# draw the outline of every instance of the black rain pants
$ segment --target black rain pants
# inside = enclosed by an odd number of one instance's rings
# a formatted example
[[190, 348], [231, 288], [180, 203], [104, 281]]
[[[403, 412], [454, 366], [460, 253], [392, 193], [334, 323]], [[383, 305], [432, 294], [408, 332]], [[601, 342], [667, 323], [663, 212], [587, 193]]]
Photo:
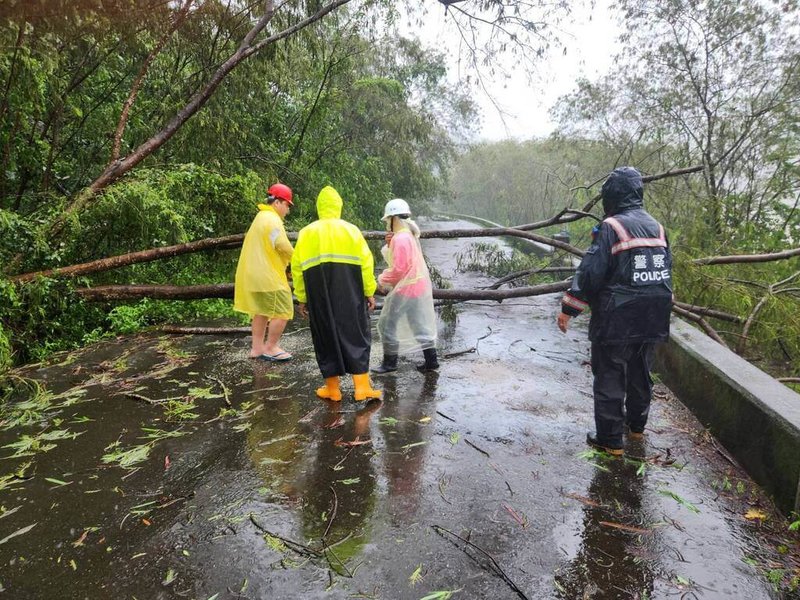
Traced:
[[642, 432], [647, 422], [652, 394], [652, 382], [650, 371], [654, 346], [652, 342], [621, 345], [606, 345], [594, 342], [591, 348], [591, 364], [594, 377], [593, 389], [596, 430], [598, 442], [609, 447], [622, 448], [623, 424], [627, 423], [633, 431]]

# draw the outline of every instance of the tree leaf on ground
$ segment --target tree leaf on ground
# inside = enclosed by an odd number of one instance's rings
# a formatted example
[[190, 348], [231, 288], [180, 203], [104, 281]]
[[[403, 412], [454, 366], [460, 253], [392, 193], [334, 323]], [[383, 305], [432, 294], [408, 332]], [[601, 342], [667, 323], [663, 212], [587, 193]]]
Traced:
[[8, 509], [6, 510], [4, 506], [0, 505], [0, 519], [11, 515], [18, 511], [23, 506], [21, 505], [17, 506], [12, 509]]
[[401, 450], [407, 450], [414, 447], [419, 446], [425, 445], [429, 442], [425, 441], [419, 441], [421, 442], [410, 443], [412, 444], [407, 444], [401, 447]]
[[64, 486], [69, 485], [73, 482], [68, 482], [53, 478], [46, 477], [45, 480], [58, 486]]
[[745, 519], [752, 520], [757, 520], [762, 521], [767, 519], [769, 516], [762, 511], [757, 509], [750, 509], [744, 515]]
[[461, 590], [460, 588], [456, 590], [450, 590], [436, 591], [429, 594], [419, 600], [449, 600], [453, 595]]
[[34, 524], [29, 525], [18, 530], [12, 533], [1, 540], [0, 541], [0, 545], [4, 544], [13, 538], [24, 534], [28, 532], [35, 527], [37, 523], [32, 523]]
[[362, 440], [358, 438], [351, 441], [344, 441], [342, 437], [333, 442], [335, 446], [342, 447], [351, 448], [357, 446], [364, 445], [373, 443], [371, 439], [366, 439]]
[[652, 533], [652, 530], [631, 526], [613, 522], [603, 521], [599, 521], [599, 524], [604, 526], [642, 535], [647, 535]]
[[588, 506], [597, 507], [601, 506], [601, 504], [589, 498], [575, 494], [569, 493], [561, 493], [564, 497], [576, 500]]
[[684, 499], [674, 492], [670, 490], [663, 490], [663, 489], [658, 492], [665, 496], [673, 498], [674, 500], [688, 509], [692, 512], [700, 514], [700, 510], [693, 504]]
[[411, 586], [414, 586], [422, 580], [422, 569], [423, 565], [420, 563], [414, 571], [409, 578], [409, 582]]
[[175, 580], [177, 575], [175, 571], [174, 570], [170, 568], [167, 572], [163, 581], [162, 582], [163, 585], [169, 585]]
[[345, 424], [345, 420], [344, 416], [340, 416], [329, 423], [323, 425], [322, 428], [325, 429], [333, 429], [341, 427]]

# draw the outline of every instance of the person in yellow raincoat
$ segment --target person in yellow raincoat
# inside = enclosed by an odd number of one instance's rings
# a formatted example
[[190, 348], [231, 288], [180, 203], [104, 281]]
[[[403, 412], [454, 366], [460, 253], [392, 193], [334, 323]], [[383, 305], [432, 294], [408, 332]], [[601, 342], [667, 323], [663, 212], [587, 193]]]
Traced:
[[341, 401], [340, 376], [348, 373], [353, 375], [356, 402], [381, 397], [381, 392], [372, 388], [368, 374], [371, 338], [368, 310], [375, 308], [374, 294], [377, 286], [375, 278], [373, 256], [360, 230], [354, 225], [340, 218], [343, 200], [333, 187], [325, 186], [318, 195], [316, 207], [319, 219], [300, 230], [291, 262], [295, 296], [298, 300], [300, 313], [309, 317], [312, 339], [319, 368], [326, 384], [315, 392], [319, 397], [336, 401]]
[[285, 272], [294, 252], [284, 229], [283, 221], [293, 205], [293, 193], [288, 186], [279, 183], [271, 186], [268, 191], [267, 204], [258, 204], [259, 211], [246, 234], [239, 259], [235, 279], [234, 310], [250, 314], [252, 318], [252, 344], [250, 357], [280, 363], [293, 357], [279, 346], [280, 338], [288, 322], [293, 316], [293, 299]]

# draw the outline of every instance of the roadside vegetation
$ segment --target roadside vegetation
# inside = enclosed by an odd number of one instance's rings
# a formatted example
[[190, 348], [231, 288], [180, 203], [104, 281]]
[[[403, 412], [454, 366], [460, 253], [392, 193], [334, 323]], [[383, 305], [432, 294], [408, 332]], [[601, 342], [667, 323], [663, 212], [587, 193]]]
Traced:
[[[552, 111], [559, 128], [549, 139], [478, 144], [459, 157], [451, 175], [453, 211], [477, 215], [510, 227], [551, 218], [565, 208], [581, 208], [600, 190], [598, 185], [614, 166], [634, 165], [647, 175], [702, 164], [703, 171], [646, 185], [645, 207], [667, 227], [675, 257], [675, 291], [678, 302], [716, 310], [727, 318], [703, 317], [726, 344], [744, 357], [796, 387], [800, 376], [800, 254], [769, 262], [704, 265], [692, 261], [709, 256], [776, 253], [800, 247], [800, 105], [800, 55], [798, 51], [796, 5], [770, 6], [755, 2], [736, 3], [720, 0], [701, 4], [674, 0], [667, 2], [621, 2], [624, 42], [611, 72], [597, 81], [580, 80], [575, 91], [562, 99]], [[502, 260], [476, 246], [485, 268], [491, 266], [497, 276], [550, 264], [539, 259], [516, 256]], [[589, 230], [596, 223], [588, 218], [542, 230], [550, 235], [566, 229], [574, 246], [585, 247], [590, 243]]]
[[[474, 123], [475, 109], [466, 91], [447, 81], [443, 55], [379, 27], [376, 18], [393, 14], [390, 7], [362, 7], [319, 17], [314, 6], [298, 7], [298, 15], [277, 14], [271, 24], [275, 31], [285, 31], [304, 15], [310, 22], [286, 40], [264, 48], [230, 72], [220, 86], [207, 91], [210, 73], [240, 48], [259, 25], [259, 8], [241, 2], [119, 0], [98, 4], [66, 3], [57, 9], [49, 2], [16, 3], [1, 10], [0, 105], [0, 264], [5, 277], [141, 250], [245, 232], [268, 186], [279, 179], [294, 188], [297, 201], [286, 228], [296, 230], [315, 218], [315, 196], [325, 184], [334, 184], [345, 200], [343, 217], [369, 229], [378, 227], [383, 203], [393, 196], [427, 200], [445, 190], [446, 165]], [[219, 250], [138, 265], [70, 281], [42, 279], [18, 285], [0, 277], [0, 369], [41, 359], [54, 351], [76, 347], [105, 336], [130, 332], [153, 323], [233, 315], [228, 302], [209, 300], [174, 303], [147, 300], [113, 305], [93, 305], [70, 293], [74, 286], [132, 283], [200, 284], [232, 281], [238, 251]], [[206, 91], [205, 105], [163, 141], [172, 119]], [[139, 161], [145, 145], [150, 152]]]

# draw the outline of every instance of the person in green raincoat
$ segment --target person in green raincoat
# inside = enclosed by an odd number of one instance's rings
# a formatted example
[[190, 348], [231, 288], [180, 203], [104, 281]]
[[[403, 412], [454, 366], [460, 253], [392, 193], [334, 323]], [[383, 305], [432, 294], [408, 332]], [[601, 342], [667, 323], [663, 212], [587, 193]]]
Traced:
[[308, 315], [312, 339], [319, 368], [325, 380], [325, 386], [316, 390], [317, 396], [334, 401], [341, 401], [340, 376], [348, 373], [353, 375], [356, 402], [381, 397], [381, 392], [372, 388], [368, 374], [371, 343], [371, 337], [368, 310], [375, 308], [374, 295], [377, 285], [374, 273], [374, 258], [360, 230], [354, 225], [341, 218], [343, 200], [333, 187], [325, 186], [318, 195], [316, 206], [319, 218], [300, 230], [291, 262], [294, 287], [301, 315]]
[[259, 211], [245, 236], [236, 272], [234, 298], [234, 310], [249, 314], [252, 319], [252, 342], [250, 357], [273, 362], [289, 361], [293, 356], [279, 346], [280, 338], [288, 322], [293, 316], [293, 300], [286, 273], [293, 251], [284, 228], [283, 221], [293, 205], [293, 193], [288, 186], [279, 183], [271, 186], [268, 191], [267, 204], [258, 204]]

